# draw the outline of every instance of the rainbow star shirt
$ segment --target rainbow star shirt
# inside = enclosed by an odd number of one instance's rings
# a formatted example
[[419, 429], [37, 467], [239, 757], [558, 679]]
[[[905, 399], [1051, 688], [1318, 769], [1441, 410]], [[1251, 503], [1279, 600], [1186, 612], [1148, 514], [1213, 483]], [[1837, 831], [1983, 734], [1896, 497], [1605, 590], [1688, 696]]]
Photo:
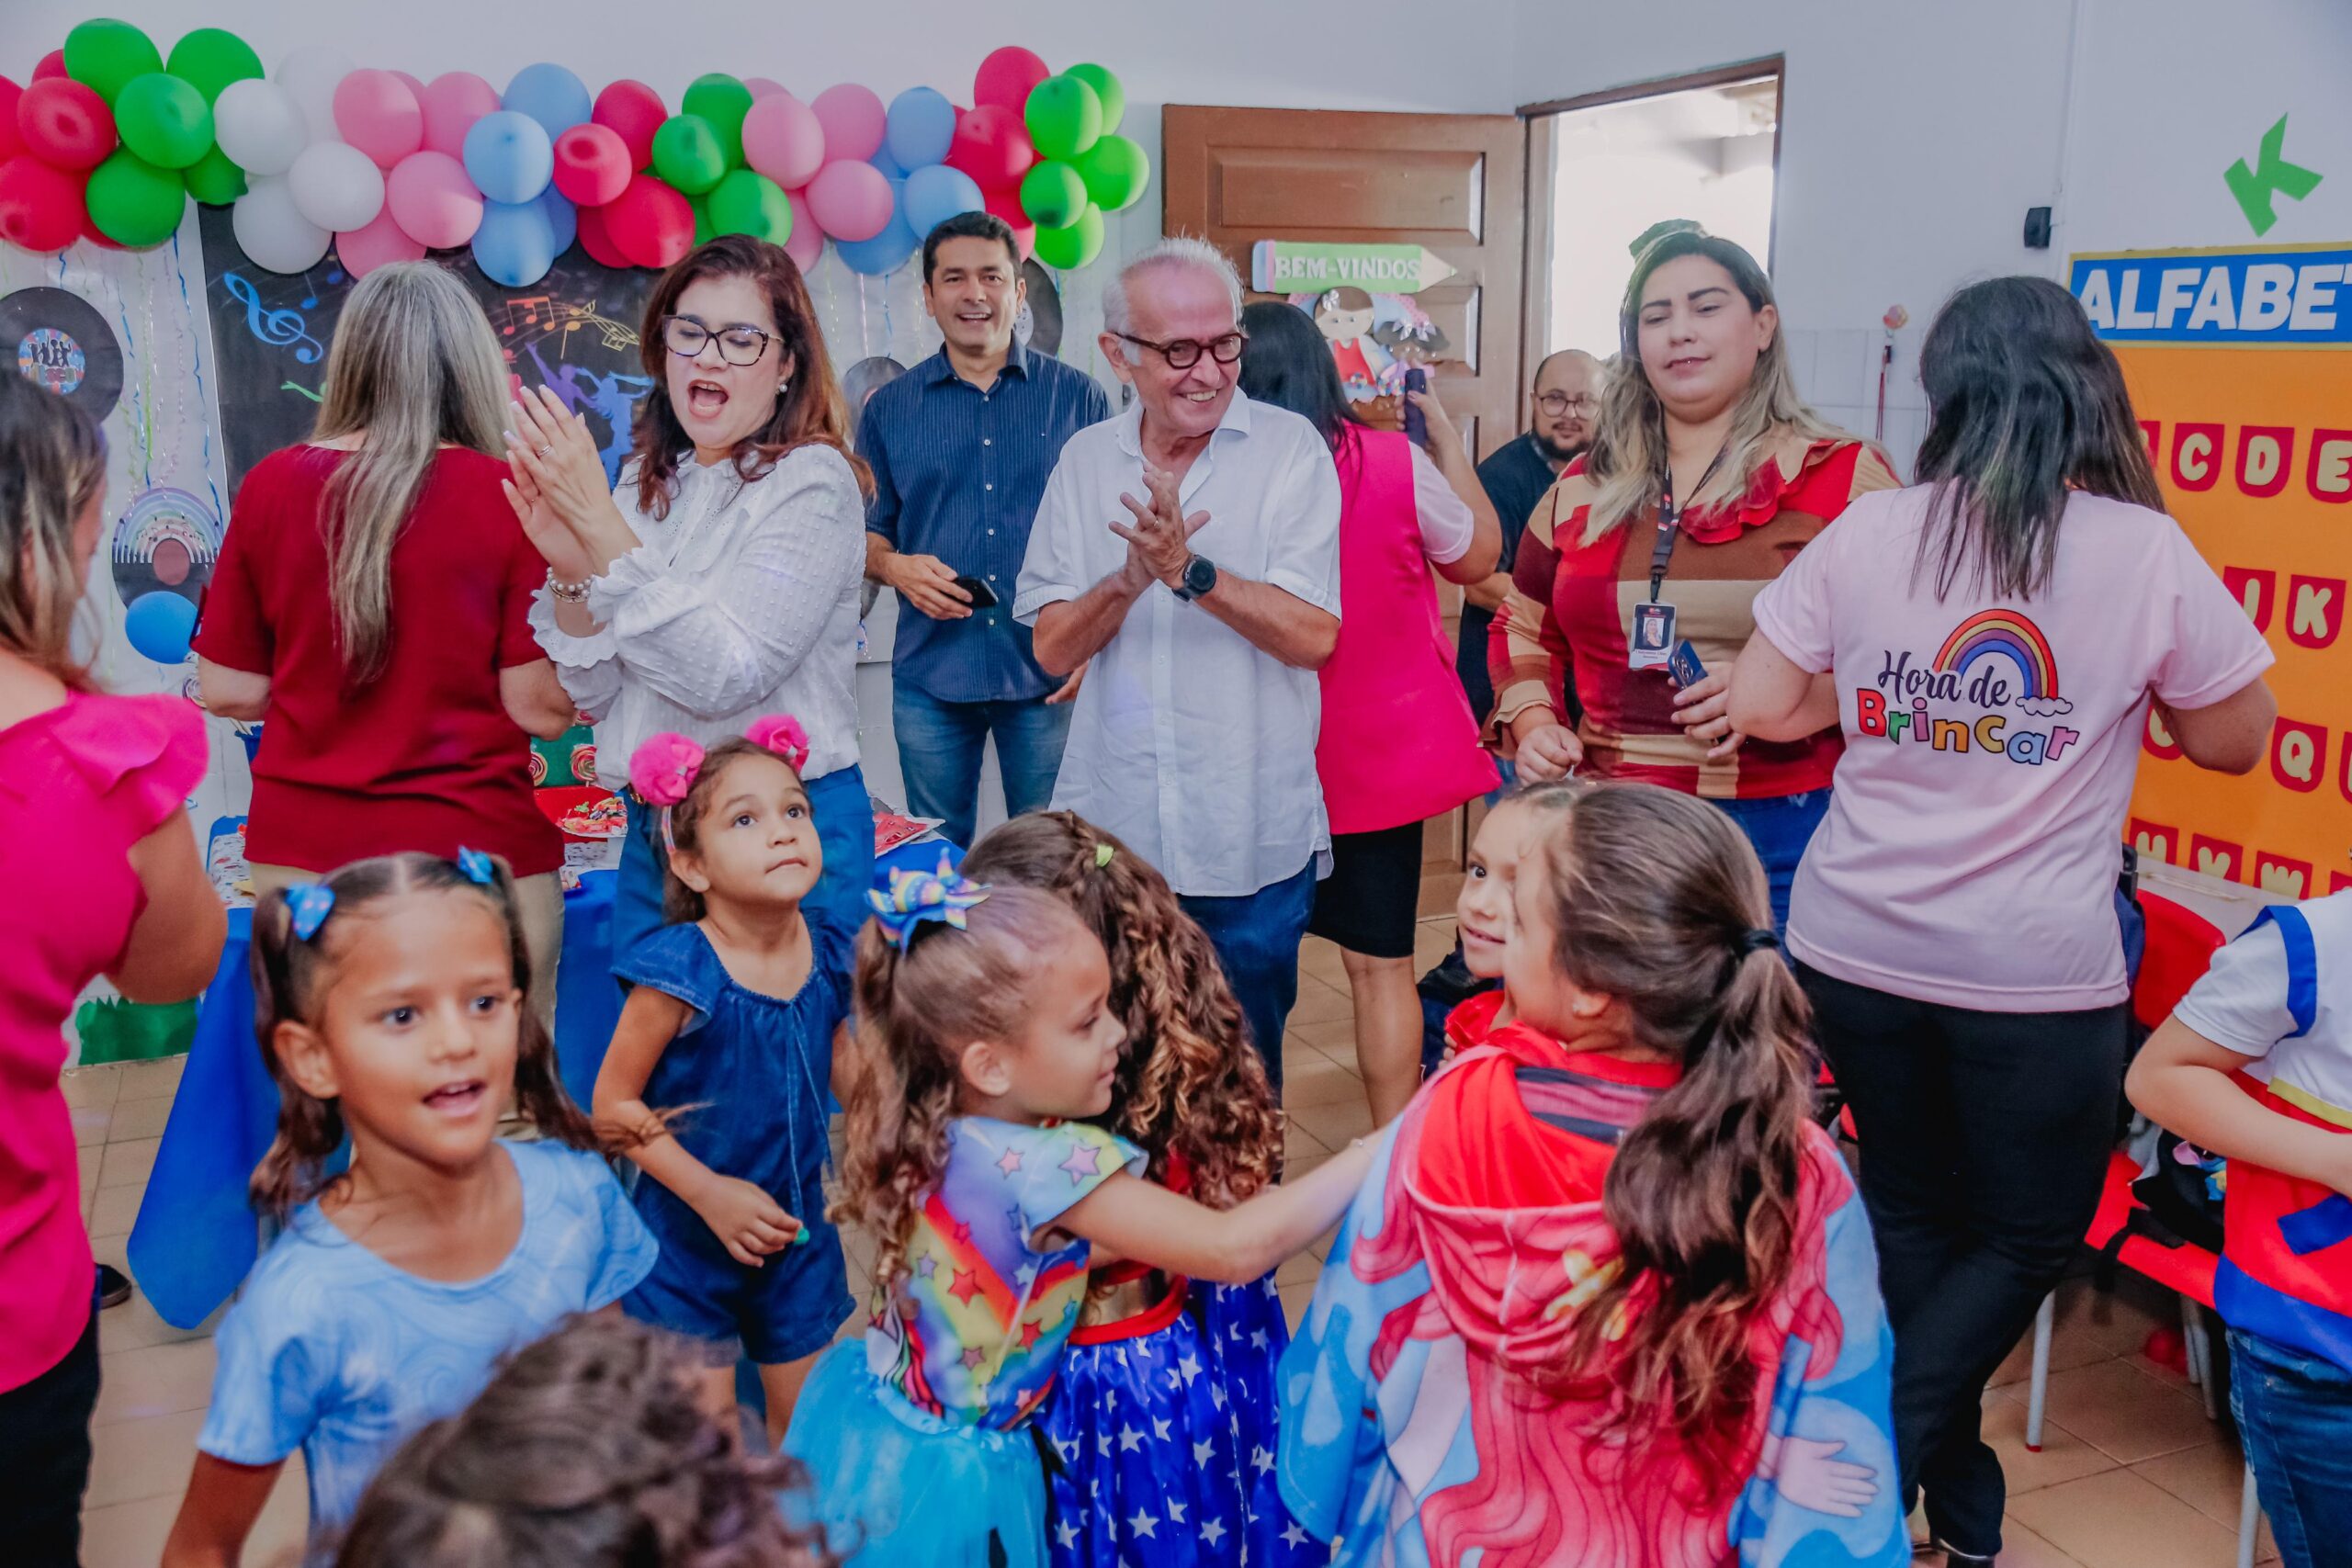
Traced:
[[999, 1428], [1021, 1426], [1046, 1398], [1083, 1302], [1090, 1247], [1080, 1239], [1054, 1235], [1056, 1223], [1069, 1208], [1121, 1171], [1141, 1177], [1148, 1160], [1142, 1150], [1105, 1130], [1083, 1123], [1030, 1126], [977, 1116], [951, 1122], [947, 1159], [939, 1181], [925, 1199], [907, 1246], [908, 1272], [890, 1301], [877, 1289], [865, 1338], [868, 1368], [920, 1410], [950, 1422]]
[[1875, 686], [1856, 686], [1856, 735], [1964, 753], [1973, 749], [2005, 756], [2013, 762], [2031, 766], [2057, 761], [2084, 737], [2081, 731], [2054, 720], [2072, 712], [2073, 704], [2061, 694], [2057, 662], [2048, 639], [2031, 619], [2014, 608], [1993, 608], [1970, 615], [1951, 632], [1928, 669], [1914, 669], [1909, 650], [1887, 650]]

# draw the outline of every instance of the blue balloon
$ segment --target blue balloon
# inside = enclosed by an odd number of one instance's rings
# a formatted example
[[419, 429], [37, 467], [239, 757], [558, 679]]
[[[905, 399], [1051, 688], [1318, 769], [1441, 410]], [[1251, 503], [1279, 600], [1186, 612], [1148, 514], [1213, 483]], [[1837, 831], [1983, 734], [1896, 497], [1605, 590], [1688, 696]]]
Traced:
[[903, 209], [908, 227], [919, 236], [927, 236], [937, 225], [960, 213], [985, 210], [984, 195], [975, 180], [961, 171], [940, 164], [917, 169], [907, 177], [903, 196]]
[[485, 202], [481, 222], [471, 243], [472, 255], [485, 276], [505, 288], [519, 288], [536, 283], [548, 273], [561, 247], [556, 245], [557, 232], [545, 209], [537, 199], [520, 204]]
[[895, 185], [901, 184], [908, 176], [910, 170], [900, 165], [893, 157], [887, 144], [877, 150], [869, 162]]
[[852, 271], [866, 276], [883, 276], [904, 263], [914, 252], [922, 241], [900, 213], [896, 212], [881, 232], [863, 242], [832, 241], [833, 247], [842, 261]]
[[129, 605], [125, 621], [126, 635], [135, 650], [157, 663], [174, 665], [184, 662], [190, 653], [190, 640], [197, 623], [197, 606], [176, 592], [158, 590], [144, 593]]
[[486, 115], [469, 129], [463, 142], [463, 164], [469, 176], [491, 202], [511, 204], [532, 202], [548, 187], [553, 172], [552, 140], [538, 121], [519, 111], [503, 110]]
[[553, 254], [559, 257], [571, 247], [577, 237], [577, 225], [576, 207], [551, 186], [537, 197], [537, 204], [548, 218], [553, 238]]
[[946, 157], [952, 142], [956, 121], [956, 107], [943, 94], [927, 86], [916, 86], [901, 93], [891, 102], [887, 112], [885, 147], [892, 159], [909, 172], [942, 163]]
[[503, 109], [523, 113], [537, 120], [551, 139], [592, 118], [593, 101], [586, 86], [577, 75], [559, 63], [544, 62], [526, 66], [515, 75], [501, 101]]

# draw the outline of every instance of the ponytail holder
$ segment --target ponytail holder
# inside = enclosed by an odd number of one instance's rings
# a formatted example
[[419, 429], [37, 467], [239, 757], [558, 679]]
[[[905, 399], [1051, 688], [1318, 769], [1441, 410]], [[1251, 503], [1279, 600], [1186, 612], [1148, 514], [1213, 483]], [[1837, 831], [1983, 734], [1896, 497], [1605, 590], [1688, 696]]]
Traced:
[[496, 867], [491, 857], [483, 852], [475, 849], [460, 846], [455, 858], [455, 863], [460, 872], [469, 881], [484, 887], [493, 887], [496, 882]]
[[289, 911], [291, 932], [298, 940], [308, 942], [315, 937], [334, 908], [335, 897], [332, 888], [322, 881], [291, 886], [285, 890], [285, 900]]
[[1114, 846], [1107, 842], [1096, 844], [1093, 858], [1094, 867], [1099, 870], [1108, 867], [1114, 856]]
[[888, 891], [869, 890], [865, 896], [869, 908], [902, 953], [908, 951], [917, 929], [926, 922], [937, 922], [961, 931], [967, 929], [967, 911], [987, 899], [989, 888], [961, 876], [954, 868], [946, 852], [943, 851], [937, 872], [930, 873], [894, 868], [889, 872]]
[[1758, 951], [1778, 950], [1781, 945], [1779, 936], [1771, 929], [1756, 928], [1748, 930], [1734, 938], [1730, 944], [1736, 955], [1742, 959]]
[[811, 750], [806, 729], [796, 717], [788, 714], [774, 714], [758, 718], [746, 728], [744, 734], [747, 740], [783, 758], [797, 773], [805, 764]]

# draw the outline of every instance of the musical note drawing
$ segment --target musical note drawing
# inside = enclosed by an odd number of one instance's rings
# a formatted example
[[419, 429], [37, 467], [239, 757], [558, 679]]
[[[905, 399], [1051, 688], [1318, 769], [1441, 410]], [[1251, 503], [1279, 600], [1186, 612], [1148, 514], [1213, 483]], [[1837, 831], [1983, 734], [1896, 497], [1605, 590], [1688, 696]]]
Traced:
[[[518, 327], [529, 328], [537, 325], [543, 308], [551, 312], [557, 303], [550, 295], [511, 299], [506, 303], [507, 324], [503, 330], [503, 335], [514, 336]], [[518, 321], [515, 314], [519, 308], [522, 313]]]
[[322, 356], [323, 347], [306, 332], [303, 315], [292, 309], [266, 309], [255, 288], [237, 271], [225, 271], [221, 278], [224, 288], [246, 309], [246, 327], [257, 340], [271, 346], [292, 347], [295, 359], [303, 365], [316, 364]]
[[322, 404], [322, 394], [300, 384], [288, 380], [282, 382], [280, 389], [293, 391], [314, 402]]

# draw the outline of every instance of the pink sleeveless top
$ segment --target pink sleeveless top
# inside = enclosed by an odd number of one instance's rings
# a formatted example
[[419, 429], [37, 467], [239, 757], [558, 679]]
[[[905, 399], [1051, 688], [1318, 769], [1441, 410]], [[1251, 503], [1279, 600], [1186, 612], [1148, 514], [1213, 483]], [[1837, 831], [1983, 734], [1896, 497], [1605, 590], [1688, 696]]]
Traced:
[[1410, 446], [1403, 434], [1350, 426], [1336, 455], [1343, 495], [1340, 532], [1340, 626], [1334, 652], [1320, 672], [1322, 712], [1316, 760], [1333, 833], [1366, 832], [1426, 820], [1496, 787], [1499, 777], [1479, 738], [1441, 624], [1436, 591], [1419, 526]]

